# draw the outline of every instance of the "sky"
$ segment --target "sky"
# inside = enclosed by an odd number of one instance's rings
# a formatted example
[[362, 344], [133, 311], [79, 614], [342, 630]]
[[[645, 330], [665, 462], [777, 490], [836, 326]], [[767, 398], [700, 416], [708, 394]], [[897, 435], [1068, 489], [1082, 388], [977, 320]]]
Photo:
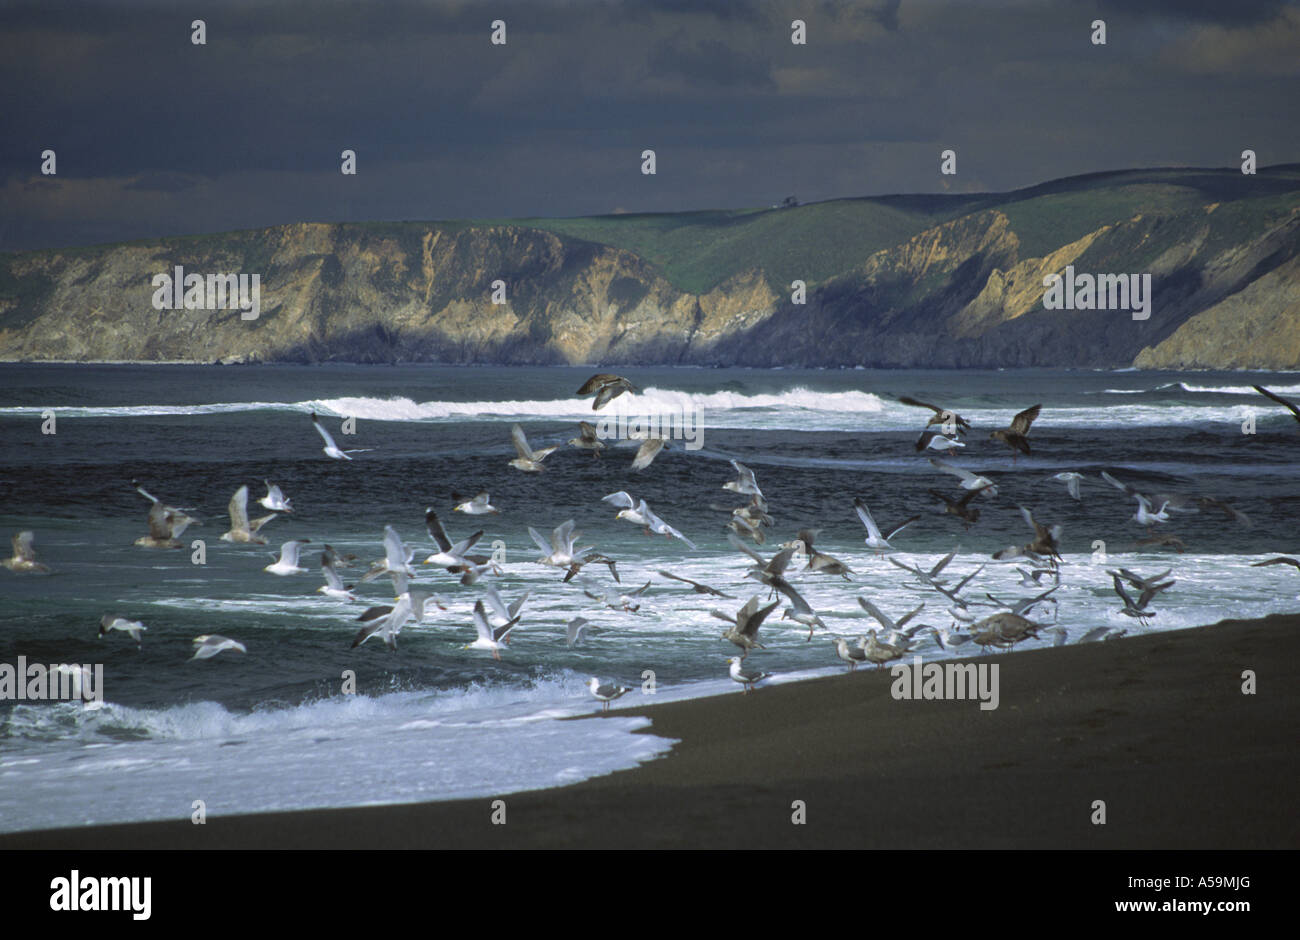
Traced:
[[[1006, 191], [1080, 173], [1151, 166], [1238, 166], [1243, 149], [1254, 149], [1260, 166], [1300, 162], [1300, 3], [1275, 0], [987, 0], [963, 3], [935, 0], [707, 0], [380, 2], [190, 0], [0, 2], [0, 251], [48, 248], [312, 221], [494, 219], [769, 206], [791, 195], [803, 202], [892, 193]], [[942, 151], [956, 152], [956, 174], [940, 173]], [[344, 149], [356, 152], [356, 175], [340, 172]], [[506, 21], [504, 46], [491, 43], [494, 20]], [[806, 44], [790, 42], [795, 19], [806, 23]], [[656, 173], [642, 173], [642, 151], [655, 151]], [[193, 20], [203, 19], [207, 44], [193, 43]], [[55, 175], [41, 173], [46, 150], [55, 151]], [[1097, 19], [1105, 22], [1106, 44], [1091, 41]]]

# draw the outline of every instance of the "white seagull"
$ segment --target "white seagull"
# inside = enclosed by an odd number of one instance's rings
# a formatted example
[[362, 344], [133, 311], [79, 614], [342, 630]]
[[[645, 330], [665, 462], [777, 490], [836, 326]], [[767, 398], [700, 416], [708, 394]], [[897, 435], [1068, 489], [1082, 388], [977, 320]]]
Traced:
[[201, 635], [194, 638], [192, 642], [196, 651], [191, 660], [212, 658], [224, 650], [231, 650], [241, 653], [246, 653], [247, 649], [243, 643], [220, 635]]
[[267, 487], [267, 494], [258, 500], [259, 504], [268, 509], [277, 512], [292, 513], [291, 499], [285, 498], [280, 487], [264, 479], [264, 483]]
[[371, 448], [342, 450], [338, 448], [333, 438], [320, 422], [318, 417], [313, 411], [311, 418], [314, 427], [324, 440], [326, 445], [323, 449], [324, 453], [334, 459], [352, 460], [349, 454], [367, 451]]
[[558, 449], [558, 445], [534, 451], [530, 446], [521, 427], [516, 423], [511, 430], [513, 444], [517, 453], [517, 457], [509, 462], [510, 466], [526, 472], [543, 472], [542, 461], [550, 454]]
[[588, 682], [588, 688], [591, 694], [603, 703], [602, 711], [608, 711], [610, 702], [620, 697], [631, 690], [626, 687], [619, 686], [612, 684], [601, 684], [597, 677], [591, 677]]
[[103, 637], [113, 630], [121, 631], [128, 634], [138, 647], [142, 646], [142, 632], [148, 629], [141, 622], [128, 620], [118, 615], [106, 614], [101, 619], [98, 636]]
[[230, 530], [220, 536], [221, 540], [231, 542], [257, 544], [267, 544], [267, 540], [258, 534], [261, 528], [268, 522], [276, 518], [276, 514], [272, 513], [251, 521], [247, 516], [248, 486], [243, 484], [233, 495], [228, 505], [228, 512], [231, 522]]
[[871, 515], [864, 501], [859, 498], [855, 498], [854, 507], [861, 521], [868, 531], [868, 535], [865, 541], [869, 547], [882, 551], [892, 551], [893, 549], [888, 540], [904, 528], [922, 517], [917, 515], [908, 519], [884, 536]]
[[303, 545], [309, 544], [310, 540], [304, 539], [298, 539], [282, 543], [278, 560], [272, 564], [264, 567], [264, 571], [281, 576], [286, 576], [301, 573], [305, 573], [307, 569], [299, 566], [299, 555]]

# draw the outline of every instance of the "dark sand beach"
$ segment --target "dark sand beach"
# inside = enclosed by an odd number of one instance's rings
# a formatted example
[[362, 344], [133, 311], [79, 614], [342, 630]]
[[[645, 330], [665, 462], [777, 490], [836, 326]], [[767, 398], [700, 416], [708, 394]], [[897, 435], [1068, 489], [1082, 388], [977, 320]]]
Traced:
[[[652, 717], [652, 733], [680, 740], [665, 759], [564, 788], [505, 795], [506, 824], [493, 825], [490, 799], [210, 818], [204, 827], [183, 820], [0, 835], [0, 848], [84, 849], [193, 848], [947, 848], [1248, 849], [1300, 847], [1300, 819], [1293, 807], [1300, 735], [1300, 614], [1074, 646], [979, 658], [1000, 664], [1000, 708], [982, 712], [975, 701], [897, 701], [890, 696], [891, 676], [886, 668], [697, 700], [621, 710]], [[1258, 694], [1241, 693], [1244, 669], [1257, 672]], [[1106, 801], [1106, 825], [1091, 823], [1094, 800]], [[792, 802], [806, 805], [806, 825], [792, 824]]]

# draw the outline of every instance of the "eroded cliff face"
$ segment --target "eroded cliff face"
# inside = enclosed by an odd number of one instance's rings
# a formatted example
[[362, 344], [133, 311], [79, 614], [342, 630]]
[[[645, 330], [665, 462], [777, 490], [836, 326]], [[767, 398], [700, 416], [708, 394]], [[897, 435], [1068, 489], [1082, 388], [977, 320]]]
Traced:
[[[805, 304], [792, 303], [789, 291], [758, 268], [734, 272], [705, 294], [677, 288], [658, 267], [628, 250], [520, 226], [294, 224], [256, 231], [64, 251], [24, 253], [0, 259], [0, 358], [35, 360], [176, 360], [200, 362], [422, 361], [551, 364], [699, 364], [939, 367], [981, 366], [1300, 367], [1300, 217], [1295, 210], [1252, 224], [1216, 216], [1217, 203], [1186, 212], [1120, 217], [1038, 255], [1028, 254], [1006, 211], [986, 208], [928, 228], [890, 248], [873, 252], [839, 275], [809, 287]], [[1134, 322], [1127, 311], [1046, 310], [1042, 279], [1068, 265], [1092, 273], [1151, 272], [1155, 299], [1150, 320]], [[189, 274], [259, 274], [260, 316], [246, 321], [237, 309], [155, 309], [153, 277], [180, 266]], [[504, 281], [506, 303], [492, 303], [493, 281]]]

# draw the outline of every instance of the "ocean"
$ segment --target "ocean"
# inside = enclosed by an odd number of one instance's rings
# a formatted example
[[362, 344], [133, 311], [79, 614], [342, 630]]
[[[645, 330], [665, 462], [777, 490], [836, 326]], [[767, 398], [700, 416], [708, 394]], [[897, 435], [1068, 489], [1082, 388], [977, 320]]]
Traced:
[[[736, 653], [710, 609], [733, 612], [765, 587], [743, 577], [749, 561], [726, 542], [727, 509], [746, 501], [723, 489], [733, 458], [753, 469], [774, 517], [764, 556], [805, 527], [820, 528], [816, 545], [853, 568], [852, 580], [795, 570], [791, 579], [832, 630], [854, 638], [875, 624], [857, 603], [861, 595], [895, 617], [925, 602], [915, 621], [949, 627], [948, 603], [868, 548], [852, 502], [862, 497], [883, 528], [922, 515], [893, 539], [895, 559], [927, 567], [957, 547], [947, 573], [959, 578], [985, 563], [967, 594], [1026, 597], [1013, 561], [992, 561], [992, 552], [1033, 537], [1017, 507], [1064, 527], [1058, 604], [1034, 613], [1064, 627], [1070, 644], [1095, 627], [1125, 628], [1130, 636], [1298, 609], [1300, 571], [1285, 565], [1251, 569], [1251, 562], [1300, 550], [1300, 429], [1287, 411], [1253, 392], [1252, 383], [1300, 398], [1300, 374], [1051, 370], [923, 371], [616, 368], [640, 388], [598, 412], [574, 394], [592, 368], [0, 364], [0, 535], [31, 529], [47, 575], [0, 572], [0, 662], [102, 664], [104, 703], [0, 701], [0, 832], [193, 816], [267, 811], [481, 797], [563, 784], [647, 762], [673, 747], [641, 717], [618, 714], [623, 706], [734, 691], [724, 660]], [[361, 559], [343, 578], [356, 584], [369, 561], [383, 556], [383, 526], [391, 524], [414, 551], [420, 578], [447, 606], [404, 628], [394, 653], [377, 640], [350, 649], [362, 609], [394, 600], [388, 579], [357, 585], [355, 604], [317, 594], [322, 544]], [[436, 549], [423, 524], [426, 507], [435, 507], [454, 541], [484, 529], [476, 551], [505, 553], [497, 587], [508, 603], [528, 591], [521, 622], [501, 660], [463, 646], [475, 638], [469, 612], [484, 590], [419, 561]], [[647, 413], [689, 415], [700, 435], [672, 441], [647, 470], [630, 471], [636, 441], [612, 442], [600, 459], [566, 445], [580, 420]], [[609, 609], [583, 592], [612, 586], [607, 568], [593, 564], [567, 585], [559, 570], [539, 565], [528, 526], [547, 532], [568, 519], [618, 566], [624, 590], [650, 583], [635, 612]], [[776, 610], [747, 661], [785, 682], [844, 670], [827, 635], [778, 618]], [[1103, 469], [1142, 490], [1224, 500], [1251, 519], [1248, 526], [1212, 509], [1174, 513], [1160, 531], [1178, 535], [1187, 551], [1139, 547], [1134, 501], [1099, 478]], [[268, 478], [291, 498], [294, 511], [266, 525], [267, 546], [222, 543], [231, 493], [247, 483], [253, 517]], [[957, 410], [975, 427], [953, 458], [912, 450], [928, 412], [896, 402], [904, 394]], [[961, 495], [955, 478], [934, 470], [929, 455], [981, 472], [999, 485], [968, 531], [926, 491]], [[1123, 615], [1106, 570], [1123, 566], [1146, 576], [1174, 568], [1148, 625]], [[202, 520], [183, 534], [184, 551], [139, 548], [149, 506], [131, 482]], [[623, 489], [644, 500], [699, 548], [622, 523], [601, 497]], [[1043, 404], [1024, 458], [987, 436], [1033, 403]], [[560, 444], [538, 475], [512, 469], [511, 424], [520, 423], [535, 449]], [[632, 687], [603, 721], [565, 721], [600, 711], [585, 685], [591, 675]], [[261, 570], [287, 539], [307, 539], [302, 574], [279, 578]], [[202, 633], [233, 637], [249, 650], [192, 662], [191, 640]], [[307, 415], [315, 411], [344, 448], [366, 448], [350, 462], [328, 459]], [[122, 634], [96, 636], [106, 612], [147, 625], [141, 650]], [[468, 497], [486, 489], [500, 515], [453, 513], [453, 492]], [[733, 599], [700, 596], [658, 574], [661, 568], [720, 588]], [[569, 649], [564, 625], [581, 615], [599, 630]], [[1079, 502], [1052, 475], [1065, 470], [1085, 474]], [[916, 650], [928, 660], [955, 655], [926, 640]], [[206, 565], [191, 563], [192, 540], [205, 540]], [[1049, 633], [1015, 649], [1050, 646]]]

